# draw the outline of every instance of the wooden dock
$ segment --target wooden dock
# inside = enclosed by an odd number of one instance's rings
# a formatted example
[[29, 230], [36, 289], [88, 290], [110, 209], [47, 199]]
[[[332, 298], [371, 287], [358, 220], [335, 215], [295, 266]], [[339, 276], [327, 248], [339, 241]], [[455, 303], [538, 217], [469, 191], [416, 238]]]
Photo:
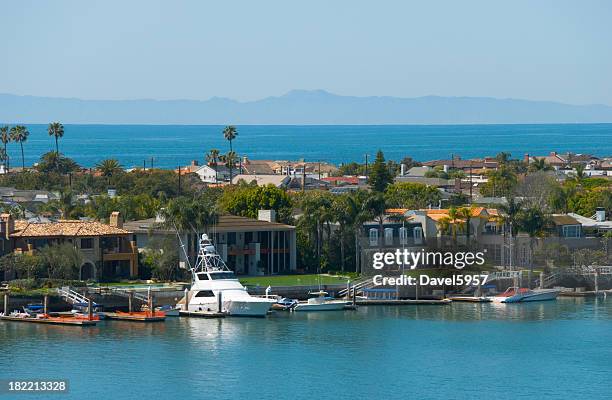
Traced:
[[37, 318], [33, 317], [20, 317], [4, 316], [0, 316], [0, 320], [8, 321], [21, 322], [44, 324], [55, 325], [82, 326], [92, 326], [96, 325], [97, 321], [93, 320], [79, 319], [64, 317]]
[[399, 299], [398, 300], [390, 299], [383, 299], [379, 300], [357, 300], [356, 304], [361, 306], [376, 305], [443, 305], [450, 304], [452, 301], [449, 299], [407, 299], [403, 300]]
[[157, 313], [152, 314], [147, 312], [136, 312], [132, 313], [116, 312], [103, 312], [105, 318], [112, 320], [128, 321], [137, 322], [160, 322], [165, 321], [166, 316], [162, 313]]
[[182, 317], [187, 317], [210, 318], [224, 318], [227, 314], [222, 312], [206, 311], [192, 311], [180, 310], [178, 314]]
[[488, 303], [492, 302], [492, 299], [484, 297], [462, 296], [452, 296], [447, 299], [449, 299], [453, 302], [462, 302], [481, 303]]

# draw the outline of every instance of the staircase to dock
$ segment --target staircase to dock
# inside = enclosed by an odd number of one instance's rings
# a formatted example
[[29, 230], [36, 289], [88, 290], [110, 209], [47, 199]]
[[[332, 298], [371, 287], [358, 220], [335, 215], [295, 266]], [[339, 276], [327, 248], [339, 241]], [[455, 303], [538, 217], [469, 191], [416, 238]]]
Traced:
[[[67, 286], [57, 289], [58, 295], [67, 302], [73, 305], [78, 305], [76, 304], [84, 305], [89, 303], [89, 299], [82, 294], [76, 291], [71, 289]], [[93, 307], [98, 305], [92, 302]]]

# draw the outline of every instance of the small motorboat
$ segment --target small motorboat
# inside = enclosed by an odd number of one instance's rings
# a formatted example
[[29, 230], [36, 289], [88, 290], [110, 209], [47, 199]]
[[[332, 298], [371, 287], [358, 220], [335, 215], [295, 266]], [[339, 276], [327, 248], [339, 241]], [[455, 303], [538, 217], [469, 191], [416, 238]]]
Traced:
[[23, 306], [23, 311], [28, 314], [33, 315], [40, 314], [44, 312], [44, 308], [43, 304], [37, 303], [30, 303], [32, 304], [27, 304], [24, 308]]
[[346, 305], [349, 304], [347, 301], [341, 300], [336, 300], [331, 297], [329, 297], [327, 292], [321, 290], [317, 292], [313, 292], [309, 293], [312, 297], [305, 302], [300, 302], [291, 309], [294, 311], [327, 311], [344, 310]]
[[560, 289], [530, 289], [526, 288], [510, 287], [506, 291], [499, 295], [490, 298], [495, 302], [506, 303], [530, 302], [537, 301], [544, 301], [555, 300], [560, 292]]
[[272, 309], [275, 310], [286, 311], [291, 309], [297, 305], [299, 300], [286, 298], [282, 298], [272, 305]]
[[170, 305], [162, 305], [164, 306], [155, 307], [155, 311], [157, 312], [161, 312], [165, 313], [166, 316], [178, 317], [180, 313], [178, 308], [174, 306]]

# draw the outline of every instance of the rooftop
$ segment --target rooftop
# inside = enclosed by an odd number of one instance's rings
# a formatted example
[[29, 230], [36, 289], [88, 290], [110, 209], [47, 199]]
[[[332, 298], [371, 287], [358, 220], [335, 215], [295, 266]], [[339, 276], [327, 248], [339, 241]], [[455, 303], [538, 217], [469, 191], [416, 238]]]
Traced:
[[[214, 232], [222, 233], [229, 232], [243, 232], [266, 231], [275, 231], [293, 229], [293, 226], [280, 223], [264, 221], [245, 217], [230, 215], [221, 215], [214, 227]], [[147, 233], [152, 230], [159, 232], [175, 234], [173, 230], [162, 227], [159, 221], [154, 218], [128, 222], [123, 225], [129, 230], [136, 233]]]
[[132, 232], [120, 228], [94, 221], [62, 220], [54, 222], [30, 222], [23, 220], [15, 220], [15, 231], [9, 235], [15, 238], [48, 237], [80, 237], [103, 236], [119, 236], [128, 235]]

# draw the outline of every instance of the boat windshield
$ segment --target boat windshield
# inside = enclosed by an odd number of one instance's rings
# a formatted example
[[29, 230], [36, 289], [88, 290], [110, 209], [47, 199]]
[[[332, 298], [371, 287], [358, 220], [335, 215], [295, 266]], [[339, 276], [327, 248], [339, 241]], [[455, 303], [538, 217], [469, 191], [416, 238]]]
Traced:
[[213, 280], [222, 279], [236, 279], [236, 277], [234, 273], [230, 271], [222, 271], [218, 272], [212, 272], [209, 274], [211, 279]]

